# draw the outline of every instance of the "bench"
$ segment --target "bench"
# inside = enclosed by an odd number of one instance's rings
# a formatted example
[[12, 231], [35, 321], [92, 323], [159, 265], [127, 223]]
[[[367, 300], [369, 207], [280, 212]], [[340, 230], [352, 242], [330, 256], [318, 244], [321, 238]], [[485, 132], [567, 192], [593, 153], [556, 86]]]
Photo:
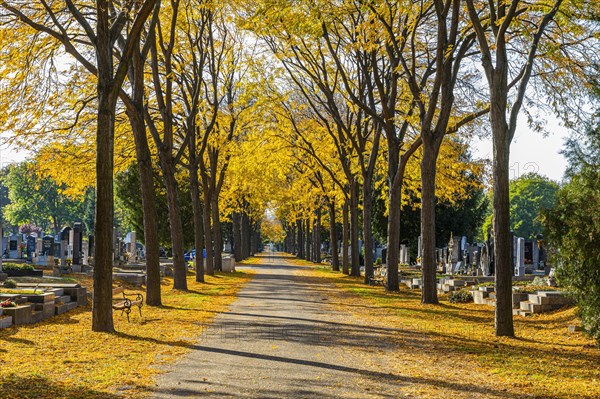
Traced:
[[[143, 296], [140, 294], [129, 294], [125, 293], [123, 286], [113, 289], [112, 293], [114, 304], [113, 302], [112, 308], [115, 310], [121, 310], [121, 315], [125, 312], [129, 323], [130, 319], [129, 314], [130, 314], [132, 306], [137, 306], [141, 317], [142, 317], [141, 309], [143, 305]], [[115, 297], [120, 294], [122, 294], [122, 297]]]
[[369, 277], [369, 285], [374, 285], [379, 284], [383, 285], [385, 282], [386, 275], [387, 269], [383, 267], [379, 268], [375, 268], [373, 277]]

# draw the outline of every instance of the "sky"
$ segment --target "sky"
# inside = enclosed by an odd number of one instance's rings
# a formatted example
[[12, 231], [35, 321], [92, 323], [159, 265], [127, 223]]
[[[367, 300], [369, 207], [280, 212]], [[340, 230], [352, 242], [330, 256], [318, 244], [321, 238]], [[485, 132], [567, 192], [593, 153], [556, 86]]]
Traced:
[[[567, 159], [559, 153], [563, 148], [566, 139], [569, 135], [569, 131], [560, 125], [556, 118], [548, 116], [546, 128], [549, 133], [546, 137], [542, 133], [533, 131], [527, 126], [526, 117], [522, 114], [518, 121], [516, 133], [511, 145], [510, 158], [511, 174], [509, 178], [513, 179], [530, 172], [535, 172], [557, 181], [561, 181], [567, 165]], [[482, 140], [478, 139], [471, 141], [471, 149], [475, 158], [492, 159], [493, 152], [491, 138]]]
[[[551, 134], [545, 136], [541, 133], [532, 131], [527, 125], [524, 114], [519, 119], [516, 135], [511, 146], [511, 180], [529, 172], [536, 172], [556, 181], [562, 180], [567, 164], [566, 160], [560, 153], [565, 141], [569, 134], [568, 130], [561, 126], [555, 118], [548, 116], [547, 129]], [[475, 158], [491, 159], [493, 154], [491, 138], [486, 139], [476, 139], [471, 142], [472, 151]], [[8, 163], [21, 161], [27, 157], [29, 153], [25, 150], [17, 151], [12, 147], [0, 146], [0, 163], [3, 167]]]

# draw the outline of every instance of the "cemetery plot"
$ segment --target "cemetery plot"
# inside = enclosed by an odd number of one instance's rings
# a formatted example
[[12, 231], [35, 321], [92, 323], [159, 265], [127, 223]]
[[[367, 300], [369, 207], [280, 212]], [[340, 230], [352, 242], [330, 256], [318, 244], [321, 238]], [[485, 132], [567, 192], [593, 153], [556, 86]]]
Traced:
[[86, 288], [82, 287], [78, 284], [18, 283], [16, 289], [0, 289], [0, 300], [2, 304], [3, 313], [11, 318], [11, 324], [0, 322], [0, 326], [6, 327], [13, 325], [34, 324], [47, 319], [55, 315], [61, 314], [87, 304], [87, 293]]

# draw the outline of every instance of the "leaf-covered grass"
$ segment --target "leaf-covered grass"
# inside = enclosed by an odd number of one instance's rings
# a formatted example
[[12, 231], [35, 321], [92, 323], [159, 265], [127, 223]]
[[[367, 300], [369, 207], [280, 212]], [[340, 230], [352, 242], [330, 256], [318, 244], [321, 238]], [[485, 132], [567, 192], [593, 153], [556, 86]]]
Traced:
[[[0, 331], [0, 397], [4, 399], [47, 398], [94, 399], [133, 398], [146, 397], [151, 391], [154, 376], [161, 371], [162, 367], [187, 351], [217, 313], [225, 311], [242, 285], [251, 278], [251, 272], [238, 272], [206, 276], [206, 284], [196, 283], [193, 275], [188, 276], [188, 292], [172, 290], [172, 279], [165, 278], [162, 285], [163, 307], [143, 307], [141, 319], [137, 310], [132, 310], [130, 323], [118, 311], [114, 311], [115, 334], [91, 332], [91, 305], [75, 310], [34, 325], [13, 327]], [[85, 285], [89, 285], [90, 281], [81, 281]]]
[[[569, 334], [568, 325], [579, 325], [576, 313], [577, 309], [573, 307], [554, 312], [528, 317], [515, 317], [516, 339], [494, 337], [494, 308], [472, 304], [450, 304], [446, 295], [440, 297], [440, 305], [421, 305], [420, 291], [401, 288], [400, 293], [387, 293], [381, 285], [373, 287], [362, 284], [362, 279], [350, 277], [320, 266], [302, 274], [321, 280], [336, 289], [330, 290], [334, 298], [331, 303], [341, 311], [350, 312], [373, 326], [394, 329], [397, 342], [393, 347], [395, 362], [394, 374], [421, 379], [444, 380], [446, 386], [416, 385], [409, 388], [403, 394], [421, 398], [461, 397], [552, 398], [600, 398], [600, 350], [593, 346], [593, 341], [579, 332]], [[464, 392], [464, 386], [480, 386], [488, 393]], [[293, 261], [298, 264], [307, 264], [302, 261]]]

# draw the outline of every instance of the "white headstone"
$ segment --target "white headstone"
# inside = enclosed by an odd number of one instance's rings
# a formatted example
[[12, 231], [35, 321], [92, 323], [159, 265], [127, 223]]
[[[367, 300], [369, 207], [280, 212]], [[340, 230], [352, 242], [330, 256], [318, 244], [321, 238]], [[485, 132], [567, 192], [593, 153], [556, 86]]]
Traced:
[[89, 264], [88, 260], [89, 250], [89, 242], [87, 241], [83, 241], [82, 244], [82, 255], [81, 253], [82, 264], [87, 266]]
[[400, 263], [403, 264], [408, 264], [408, 249], [406, 245], [402, 244], [400, 248]]
[[517, 240], [517, 244], [516, 246], [517, 252], [515, 268], [515, 276], [525, 276], [525, 239], [520, 236]]

